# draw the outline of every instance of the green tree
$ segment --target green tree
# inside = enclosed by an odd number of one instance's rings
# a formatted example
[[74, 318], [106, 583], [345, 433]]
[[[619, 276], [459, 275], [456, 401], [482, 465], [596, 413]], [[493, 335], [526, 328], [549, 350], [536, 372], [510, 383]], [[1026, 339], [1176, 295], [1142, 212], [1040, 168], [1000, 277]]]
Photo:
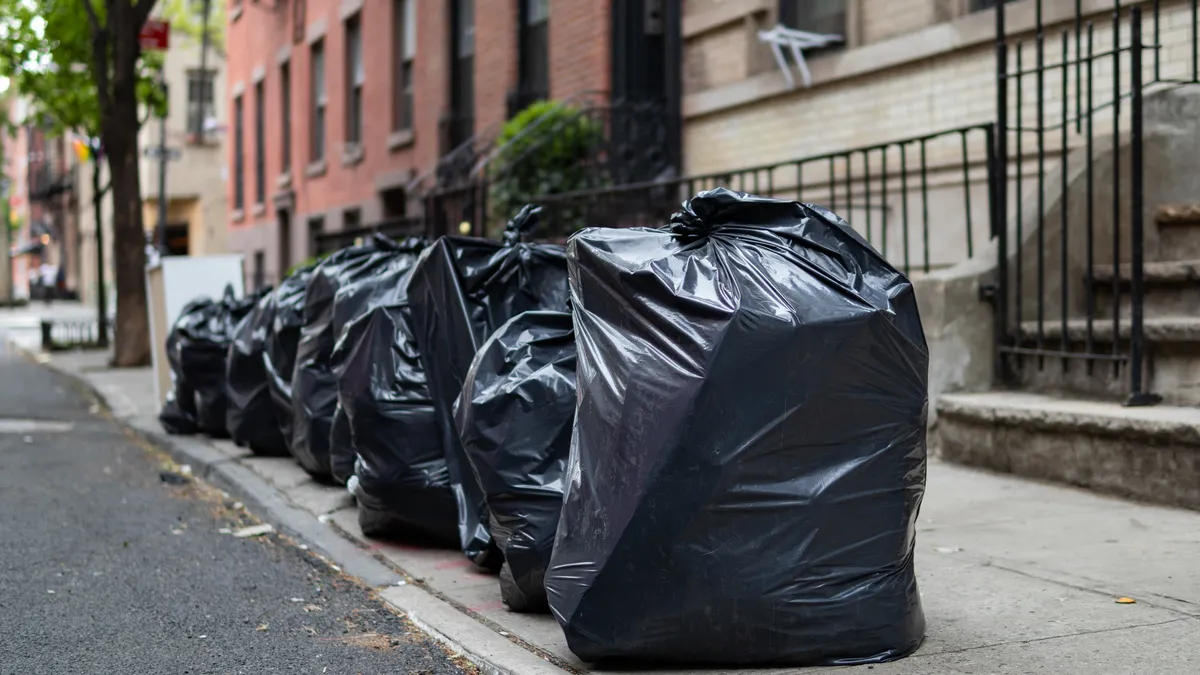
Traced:
[[[144, 275], [145, 254], [139, 171], [138, 131], [146, 119], [138, 113], [160, 109], [165, 103], [153, 76], [161, 64], [160, 54], [143, 54], [138, 37], [156, 0], [0, 0], [0, 68], [19, 94], [29, 97], [39, 121], [98, 140], [102, 155], [108, 163], [113, 204], [113, 267], [115, 271], [117, 306], [114, 365], [121, 367], [140, 365], [149, 362], [150, 346]], [[93, 165], [93, 187], [102, 194], [107, 188], [99, 185], [99, 163]]]
[[[161, 16], [170, 22], [173, 36], [178, 33], [193, 42], [199, 44], [203, 39], [205, 0], [163, 0], [160, 9]], [[210, 47], [223, 56], [225, 52], [225, 3], [221, 0], [208, 0], [208, 37]]]

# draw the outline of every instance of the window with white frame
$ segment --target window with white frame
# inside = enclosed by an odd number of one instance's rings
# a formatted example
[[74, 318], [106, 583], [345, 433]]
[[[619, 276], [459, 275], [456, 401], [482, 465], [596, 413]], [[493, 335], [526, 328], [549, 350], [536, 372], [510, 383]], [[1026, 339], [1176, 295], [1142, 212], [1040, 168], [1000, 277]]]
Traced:
[[356, 14], [345, 21], [346, 107], [346, 143], [352, 145], [360, 145], [363, 140], [363, 94], [364, 72], [362, 53], [362, 45], [361, 14]]
[[393, 46], [394, 52], [393, 111], [393, 131], [411, 130], [413, 126], [413, 68], [415, 57], [417, 37], [416, 29], [415, 0], [393, 0]]
[[312, 113], [310, 144], [310, 161], [318, 162], [324, 159], [325, 155], [326, 136], [325, 132], [327, 99], [326, 99], [324, 45], [322, 40], [312, 43], [310, 61], [310, 78]]
[[786, 27], [812, 33], [845, 35], [847, 31], [847, 8], [848, 0], [781, 0], [779, 7], [779, 19]]

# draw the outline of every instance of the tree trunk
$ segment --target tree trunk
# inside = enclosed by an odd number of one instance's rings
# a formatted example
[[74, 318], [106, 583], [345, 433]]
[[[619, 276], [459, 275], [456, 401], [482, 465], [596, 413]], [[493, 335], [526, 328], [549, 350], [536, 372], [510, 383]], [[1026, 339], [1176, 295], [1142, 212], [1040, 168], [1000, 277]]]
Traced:
[[[113, 199], [113, 256], [117, 301], [113, 367], [141, 366], [150, 363], [150, 340], [145, 279], [145, 245], [140, 188], [138, 134], [137, 62], [139, 57], [138, 33], [154, 0], [141, 0], [135, 8], [130, 0], [107, 3], [110, 11], [106, 22], [111, 35], [112, 75], [110, 104], [102, 107], [102, 139], [108, 158]], [[103, 43], [98, 43], [97, 51], [103, 55]]]
[[142, 366], [150, 363], [150, 342], [144, 267], [146, 263], [145, 251], [146, 241], [142, 215], [137, 137], [137, 112], [135, 103], [116, 100], [114, 104], [114, 121], [105, 137], [110, 172], [113, 201], [113, 260], [117, 300], [113, 366], [118, 367]]

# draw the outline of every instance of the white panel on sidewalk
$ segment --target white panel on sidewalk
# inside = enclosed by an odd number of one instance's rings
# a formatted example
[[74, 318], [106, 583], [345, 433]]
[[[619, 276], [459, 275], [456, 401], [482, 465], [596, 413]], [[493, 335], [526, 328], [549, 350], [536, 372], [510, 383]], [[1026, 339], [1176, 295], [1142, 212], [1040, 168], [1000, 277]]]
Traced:
[[153, 366], [155, 374], [155, 398], [161, 406], [171, 385], [171, 376], [164, 344], [170, 328], [188, 302], [202, 296], [220, 298], [227, 285], [231, 285], [236, 296], [241, 298], [244, 293], [243, 255], [236, 254], [207, 256], [167, 256], [146, 267], [149, 321], [151, 333]]

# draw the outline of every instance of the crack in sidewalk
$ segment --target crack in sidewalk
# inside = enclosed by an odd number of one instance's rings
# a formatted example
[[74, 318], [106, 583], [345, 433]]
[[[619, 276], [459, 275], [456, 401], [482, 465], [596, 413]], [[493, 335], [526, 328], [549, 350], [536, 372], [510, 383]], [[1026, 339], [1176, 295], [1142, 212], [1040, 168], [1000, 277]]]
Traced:
[[915, 659], [954, 654], [1011, 645], [1024, 645], [1083, 636], [1118, 632], [1166, 625], [1174, 623], [1196, 621], [1189, 615], [1157, 622], [1075, 632], [1066, 634], [993, 643], [926, 653], [917, 652], [908, 658]]

